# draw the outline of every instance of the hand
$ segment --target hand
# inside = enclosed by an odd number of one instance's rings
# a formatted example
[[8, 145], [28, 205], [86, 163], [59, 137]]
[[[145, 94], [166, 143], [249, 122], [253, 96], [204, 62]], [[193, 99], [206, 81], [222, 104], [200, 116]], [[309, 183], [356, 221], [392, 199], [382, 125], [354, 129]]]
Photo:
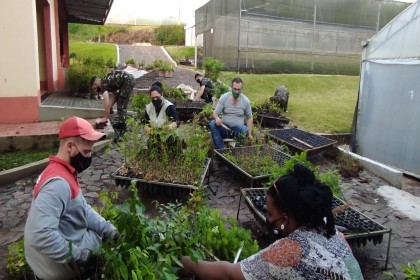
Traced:
[[151, 128], [149, 126], [145, 126], [144, 129], [144, 130], [146, 133], [146, 134], [150, 135], [151, 133]]
[[108, 118], [104, 117], [102, 118], [99, 120], [98, 119], [98, 123], [107, 123], [108, 122]]
[[253, 138], [252, 134], [249, 134], [248, 137], [250, 140], [251, 144], [253, 144], [254, 140], [254, 136]]
[[180, 260], [183, 266], [183, 268], [179, 271], [179, 275], [182, 277], [190, 277], [194, 276], [193, 272], [192, 267], [194, 264], [191, 259], [187, 256], [182, 256]]
[[222, 124], [222, 120], [219, 118], [217, 118], [216, 121], [215, 120], [217, 126], [220, 126]]
[[85, 271], [89, 270], [94, 264], [94, 257], [91, 250], [87, 249], [88, 248], [83, 248], [82, 250], [81, 248], [81, 253], [79, 259], [75, 261], [75, 263], [77, 266], [78, 267]]

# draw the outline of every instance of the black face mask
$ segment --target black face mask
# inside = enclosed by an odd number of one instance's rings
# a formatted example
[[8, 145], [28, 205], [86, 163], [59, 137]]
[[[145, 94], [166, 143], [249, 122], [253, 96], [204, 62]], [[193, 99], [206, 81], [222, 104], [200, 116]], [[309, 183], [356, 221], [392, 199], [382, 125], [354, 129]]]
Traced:
[[157, 108], [161, 107], [162, 103], [162, 100], [160, 99], [156, 99], [158, 100], [152, 100], [152, 104], [153, 104], [155, 108]]
[[82, 155], [80, 151], [79, 152], [76, 156], [70, 158], [70, 165], [79, 173], [80, 173], [86, 169], [91, 165], [92, 157], [86, 157]]
[[101, 87], [97, 87], [96, 92], [101, 93], [102, 91], [101, 92]]
[[195, 81], [200, 84], [202, 82], [198, 79]]

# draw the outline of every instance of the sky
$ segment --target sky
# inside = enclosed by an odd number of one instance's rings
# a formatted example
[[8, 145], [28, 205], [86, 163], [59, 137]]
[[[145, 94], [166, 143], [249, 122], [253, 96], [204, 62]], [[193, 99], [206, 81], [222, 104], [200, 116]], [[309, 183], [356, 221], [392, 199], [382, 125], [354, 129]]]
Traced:
[[194, 17], [194, 11], [209, 1], [210, 0], [114, 0], [107, 22], [109, 23], [144, 24], [140, 19], [145, 19], [151, 22], [159, 24], [164, 23], [185, 23], [193, 21]]
[[[147, 24], [151, 23], [155, 24], [182, 23], [186, 23], [189, 25], [194, 25], [194, 11], [211, 0], [114, 0], [113, 5], [109, 14], [107, 23], [134, 24]], [[407, 2], [411, 3], [417, 0], [396, 0], [402, 2]], [[146, 22], [139, 20], [144, 18]]]

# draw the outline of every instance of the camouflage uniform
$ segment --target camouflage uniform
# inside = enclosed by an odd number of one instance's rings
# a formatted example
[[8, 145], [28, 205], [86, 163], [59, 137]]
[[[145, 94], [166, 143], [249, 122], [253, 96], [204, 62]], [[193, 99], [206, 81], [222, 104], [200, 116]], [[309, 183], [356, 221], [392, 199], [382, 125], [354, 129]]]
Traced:
[[200, 83], [200, 87], [204, 85], [205, 87], [204, 91], [201, 97], [203, 100], [204, 98], [206, 103], [210, 103], [212, 102], [213, 92], [214, 85], [211, 79], [206, 77], [203, 77]]
[[127, 113], [127, 107], [134, 87], [136, 82], [134, 76], [122, 70], [113, 70], [105, 76], [102, 80], [102, 91], [111, 92], [116, 95], [118, 90], [118, 95], [116, 96], [118, 117], [118, 123], [125, 124]]

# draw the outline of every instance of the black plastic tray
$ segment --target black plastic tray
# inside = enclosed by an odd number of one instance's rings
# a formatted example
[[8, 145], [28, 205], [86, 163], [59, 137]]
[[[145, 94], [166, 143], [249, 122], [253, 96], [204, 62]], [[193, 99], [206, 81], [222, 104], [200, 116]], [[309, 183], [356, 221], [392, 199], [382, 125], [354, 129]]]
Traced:
[[210, 162], [211, 162], [210, 158], [206, 158], [203, 168], [203, 173], [201, 174], [201, 178], [199, 184], [195, 185], [191, 185], [178, 183], [174, 183], [155, 181], [149, 181], [142, 179], [125, 176], [119, 175], [119, 168], [114, 174], [115, 184], [125, 188], [129, 186], [132, 180], [136, 180], [136, 187], [146, 192], [155, 193], [163, 193], [169, 195], [169, 196], [180, 197], [184, 196], [194, 191], [199, 187], [204, 186], [204, 181], [209, 172]]
[[[360, 212], [349, 206], [347, 206], [344, 211], [335, 216], [335, 225], [346, 228], [347, 230], [342, 232], [349, 244], [354, 244], [360, 247], [361, 245], [366, 246], [367, 242], [372, 242], [374, 245], [382, 243], [384, 234], [390, 234], [391, 230], [374, 221]], [[260, 226], [264, 226], [266, 221], [265, 202], [266, 192], [267, 188], [250, 188], [246, 189], [242, 189], [242, 194], [248, 207], [253, 214], [255, 219]], [[346, 203], [334, 196], [333, 201], [333, 208], [344, 205]]]
[[272, 174], [262, 174], [254, 176], [250, 174], [239, 166], [234, 163], [224, 156], [224, 154], [241, 155], [251, 155], [259, 152], [265, 155], [270, 155], [274, 161], [276, 161], [279, 166], [284, 166], [284, 160], [290, 159], [290, 156], [267, 145], [259, 145], [257, 146], [248, 146], [214, 150], [215, 155], [223, 162], [227, 165], [229, 169], [233, 171], [236, 175], [250, 187], [261, 187], [269, 178]]
[[286, 144], [291, 150], [299, 152], [306, 151], [308, 155], [312, 155], [320, 152], [330, 148], [338, 142], [328, 138], [314, 134], [295, 128], [290, 129], [278, 129], [269, 131], [268, 136], [278, 142]]
[[194, 115], [195, 115], [199, 114], [202, 110], [205, 105], [205, 103], [203, 102], [183, 101], [175, 101], [174, 104], [175, 104], [179, 119], [182, 121], [187, 121], [193, 119]]
[[276, 117], [271, 116], [261, 113], [257, 113], [257, 121], [260, 122], [260, 123], [262, 127], [277, 128], [282, 128], [287, 125], [290, 121], [287, 117], [282, 116]]

